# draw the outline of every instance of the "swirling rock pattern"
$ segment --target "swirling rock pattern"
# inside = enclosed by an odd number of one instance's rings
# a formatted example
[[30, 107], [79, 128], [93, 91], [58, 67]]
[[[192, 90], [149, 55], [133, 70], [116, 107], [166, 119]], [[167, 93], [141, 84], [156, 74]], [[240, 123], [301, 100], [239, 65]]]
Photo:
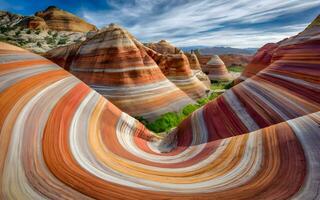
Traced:
[[[186, 92], [190, 91], [194, 91], [194, 96], [189, 96], [168, 79], [162, 72], [158, 65], [155, 62], [146, 52], [143, 45], [135, 39], [132, 35], [122, 28], [112, 23], [108, 28], [83, 42], [51, 50], [45, 56], [66, 69], [104, 96], [119, 108], [132, 116], [143, 116], [148, 119], [153, 119], [162, 114], [167, 112], [178, 111], [187, 104], [194, 103], [194, 101], [191, 97], [203, 95], [205, 89], [200, 90], [198, 86], [195, 90], [184, 82], [180, 81]], [[190, 75], [190, 79], [197, 79]], [[202, 84], [198, 79], [199, 85]]]
[[209, 61], [206, 65], [202, 67], [203, 72], [207, 74], [208, 74], [209, 79], [213, 81], [224, 81], [232, 79], [232, 78], [227, 69], [225, 65], [218, 55], [213, 55]]
[[263, 70], [229, 90], [215, 100], [196, 111], [180, 125], [176, 131], [176, 148], [168, 153], [159, 153], [157, 145], [162, 140], [145, 129], [139, 122], [117, 109], [114, 105], [73, 76], [48, 60], [0, 42], [0, 199], [7, 199], [211, 199], [320, 199], [320, 181], [320, 72], [320, 38], [312, 38], [303, 42], [282, 46], [278, 51], [279, 58]]

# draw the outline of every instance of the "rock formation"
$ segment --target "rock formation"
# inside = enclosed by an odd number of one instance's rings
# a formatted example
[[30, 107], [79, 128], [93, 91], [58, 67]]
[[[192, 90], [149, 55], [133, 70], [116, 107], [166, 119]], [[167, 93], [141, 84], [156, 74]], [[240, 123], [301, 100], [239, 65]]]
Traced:
[[[0, 42], [0, 182], [0, 199], [179, 199], [308, 199], [320, 199], [320, 164], [320, 133], [319, 129], [320, 119], [320, 44], [319, 31], [314, 30], [284, 42], [274, 51], [272, 63], [226, 92], [218, 98], [193, 113], [167, 138], [161, 138], [148, 131], [138, 122], [118, 109], [110, 102], [63, 69], [39, 56]], [[159, 153], [157, 143], [177, 146], [170, 153]], [[90, 53], [90, 45], [80, 53]], [[122, 40], [121, 44], [131, 44], [130, 40]], [[174, 138], [176, 143], [167, 142]], [[101, 37], [95, 36], [96, 41]]]
[[195, 53], [191, 52], [193, 53], [185, 53], [185, 54], [188, 58], [189, 63], [191, 68], [193, 72], [200, 81], [208, 88], [210, 88], [211, 84], [209, 77], [203, 72], [199, 61]]
[[231, 76], [228, 71], [222, 60], [220, 59], [218, 55], [213, 55], [207, 64], [203, 67], [202, 68], [203, 72], [207, 74], [211, 81], [226, 81], [231, 80]]
[[[189, 96], [195, 100], [196, 100], [207, 95], [210, 85], [207, 85], [205, 81], [200, 81], [195, 73], [191, 70], [188, 59], [182, 52], [175, 54], [167, 54], [169, 53], [161, 54], [147, 47], [143, 47], [146, 51], [155, 61], [159, 66], [161, 70], [166, 77], [183, 91]], [[204, 80], [205, 76], [201, 76], [202, 80]]]
[[53, 30], [62, 31], [83, 32], [88, 32], [93, 30], [97, 30], [97, 28], [93, 25], [86, 22], [82, 19], [70, 13], [53, 6], [49, 6], [46, 10], [35, 13], [35, 16], [42, 18], [43, 18], [49, 28], [49, 29]]
[[171, 44], [167, 41], [166, 40], [162, 40], [157, 43], [145, 43], [144, 45], [149, 48], [152, 49], [157, 52], [161, 54], [177, 54], [181, 52], [181, 50]]
[[193, 53], [186, 53], [184, 54], [188, 57], [189, 65], [190, 63], [190, 68], [193, 70], [201, 70], [201, 66], [198, 59], [196, 55], [192, 52]]
[[[296, 46], [304, 41], [308, 41], [313, 39], [317, 39], [319, 37], [320, 27], [320, 14], [305, 30], [295, 36], [285, 39], [276, 43], [270, 43], [265, 45], [261, 48], [258, 51], [254, 56], [252, 62], [246, 67], [241, 76], [237, 81], [238, 82], [246, 79], [253, 76], [281, 58], [282, 52], [286, 47]], [[299, 59], [300, 57], [296, 58]]]
[[137, 41], [130, 33], [116, 25], [112, 24], [103, 32], [99, 33], [80, 44], [63, 47], [49, 51], [45, 56], [62, 66], [108, 99], [122, 110], [133, 116], [142, 116], [148, 119], [152, 119], [164, 113], [172, 111], [178, 111], [187, 104], [193, 103], [194, 101], [167, 79], [154, 61], [146, 52], [142, 44]]
[[48, 28], [48, 27], [44, 19], [40, 17], [34, 16], [29, 16], [31, 17], [26, 17], [17, 24], [17, 26], [26, 28], [30, 29], [47, 30]]

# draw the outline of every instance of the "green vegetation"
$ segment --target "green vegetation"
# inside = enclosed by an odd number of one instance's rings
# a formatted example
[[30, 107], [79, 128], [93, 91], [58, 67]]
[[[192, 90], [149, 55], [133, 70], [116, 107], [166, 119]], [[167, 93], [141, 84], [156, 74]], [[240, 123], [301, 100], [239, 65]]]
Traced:
[[26, 32], [27, 34], [31, 34], [31, 30], [29, 28]]
[[66, 38], [60, 38], [59, 43], [58, 41], [58, 45], [62, 45], [66, 44], [68, 39]]
[[244, 69], [244, 67], [242, 66], [229, 66], [228, 69], [229, 71], [234, 72], [241, 73]]
[[19, 36], [21, 32], [20, 30], [16, 32], [15, 31], [15, 36]]
[[55, 44], [56, 43], [54, 38], [52, 37], [47, 36], [46, 38], [45, 36], [46, 43], [49, 44]]
[[37, 45], [38, 47], [42, 47], [42, 45], [38, 40]]
[[39, 35], [41, 31], [42, 30], [38, 30], [34, 33], [37, 35]]
[[196, 104], [189, 104], [184, 107], [180, 112], [169, 112], [162, 115], [157, 119], [152, 122], [150, 122], [144, 118], [140, 116], [136, 117], [135, 118], [145, 125], [148, 129], [156, 133], [166, 132], [175, 127], [178, 125], [194, 111], [210, 101], [214, 99], [219, 95], [215, 93], [211, 93], [208, 97], [202, 98], [198, 100]]
[[211, 84], [211, 90], [219, 90], [230, 89], [233, 85], [233, 81], [212, 81]]

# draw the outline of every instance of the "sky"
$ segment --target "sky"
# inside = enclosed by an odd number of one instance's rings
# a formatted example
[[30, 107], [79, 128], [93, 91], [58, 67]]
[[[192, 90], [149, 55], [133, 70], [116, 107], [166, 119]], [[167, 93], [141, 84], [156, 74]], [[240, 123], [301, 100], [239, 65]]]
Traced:
[[86, 0], [0, 0], [0, 10], [6, 10], [17, 14], [28, 15], [33, 15], [36, 11], [43, 10], [47, 7], [53, 5], [77, 15], [100, 28], [112, 23], [116, 23], [127, 29], [140, 40], [144, 42], [154, 42], [163, 39], [167, 40], [175, 45], [180, 47], [197, 46], [222, 46], [240, 48], [257, 48], [268, 42], [275, 42], [294, 35], [303, 30], [314, 18], [320, 14], [320, 0]]

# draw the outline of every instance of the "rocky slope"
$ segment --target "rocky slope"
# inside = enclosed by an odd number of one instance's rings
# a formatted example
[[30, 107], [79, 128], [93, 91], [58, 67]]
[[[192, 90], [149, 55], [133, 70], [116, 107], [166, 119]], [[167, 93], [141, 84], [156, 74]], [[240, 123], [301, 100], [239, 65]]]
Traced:
[[[253, 58], [252, 62], [246, 67], [238, 81], [244, 80], [256, 74], [264, 69], [273, 63], [281, 59], [282, 59], [283, 51], [287, 48], [291, 48], [293, 49], [301, 43], [311, 40], [316, 40], [320, 36], [319, 31], [320, 33], [320, 14], [305, 30], [294, 36], [283, 40], [276, 43], [271, 43], [267, 44], [260, 48]], [[304, 55], [297, 54], [297, 59], [302, 59]]]
[[55, 7], [48, 7], [46, 10], [36, 13], [36, 16], [22, 16], [3, 11], [0, 11], [0, 41], [4, 41], [24, 48], [38, 53], [42, 53], [56, 47], [74, 43], [84, 40], [86, 37], [86, 33], [90, 31], [97, 31], [96, 27], [88, 23], [76, 16], [72, 14]]
[[187, 104], [193, 103], [193, 100], [166, 78], [159, 67], [147, 53], [143, 45], [139, 42], [128, 32], [117, 25], [111, 24], [108, 28], [88, 39], [80, 44], [76, 44], [51, 50], [45, 56], [63, 67], [97, 91], [121, 109], [132, 116], [142, 116], [148, 119], [152, 119], [164, 113], [172, 111], [178, 111]]
[[[138, 122], [118, 109], [110, 102], [70, 74], [49, 61], [38, 56], [5, 44], [0, 43], [0, 55], [3, 59], [0, 65], [0, 184], [0, 199], [142, 199], [294, 199], [319, 199], [320, 181], [319, 167], [320, 153], [320, 97], [320, 44], [319, 31], [315, 30], [280, 45], [272, 56], [272, 63], [226, 92], [218, 98], [193, 113], [167, 138], [158, 137], [148, 131]], [[169, 153], [159, 153], [157, 142], [163, 141], [162, 145], [173, 139], [174, 149]], [[87, 56], [91, 46], [87, 46], [81, 52]]]

